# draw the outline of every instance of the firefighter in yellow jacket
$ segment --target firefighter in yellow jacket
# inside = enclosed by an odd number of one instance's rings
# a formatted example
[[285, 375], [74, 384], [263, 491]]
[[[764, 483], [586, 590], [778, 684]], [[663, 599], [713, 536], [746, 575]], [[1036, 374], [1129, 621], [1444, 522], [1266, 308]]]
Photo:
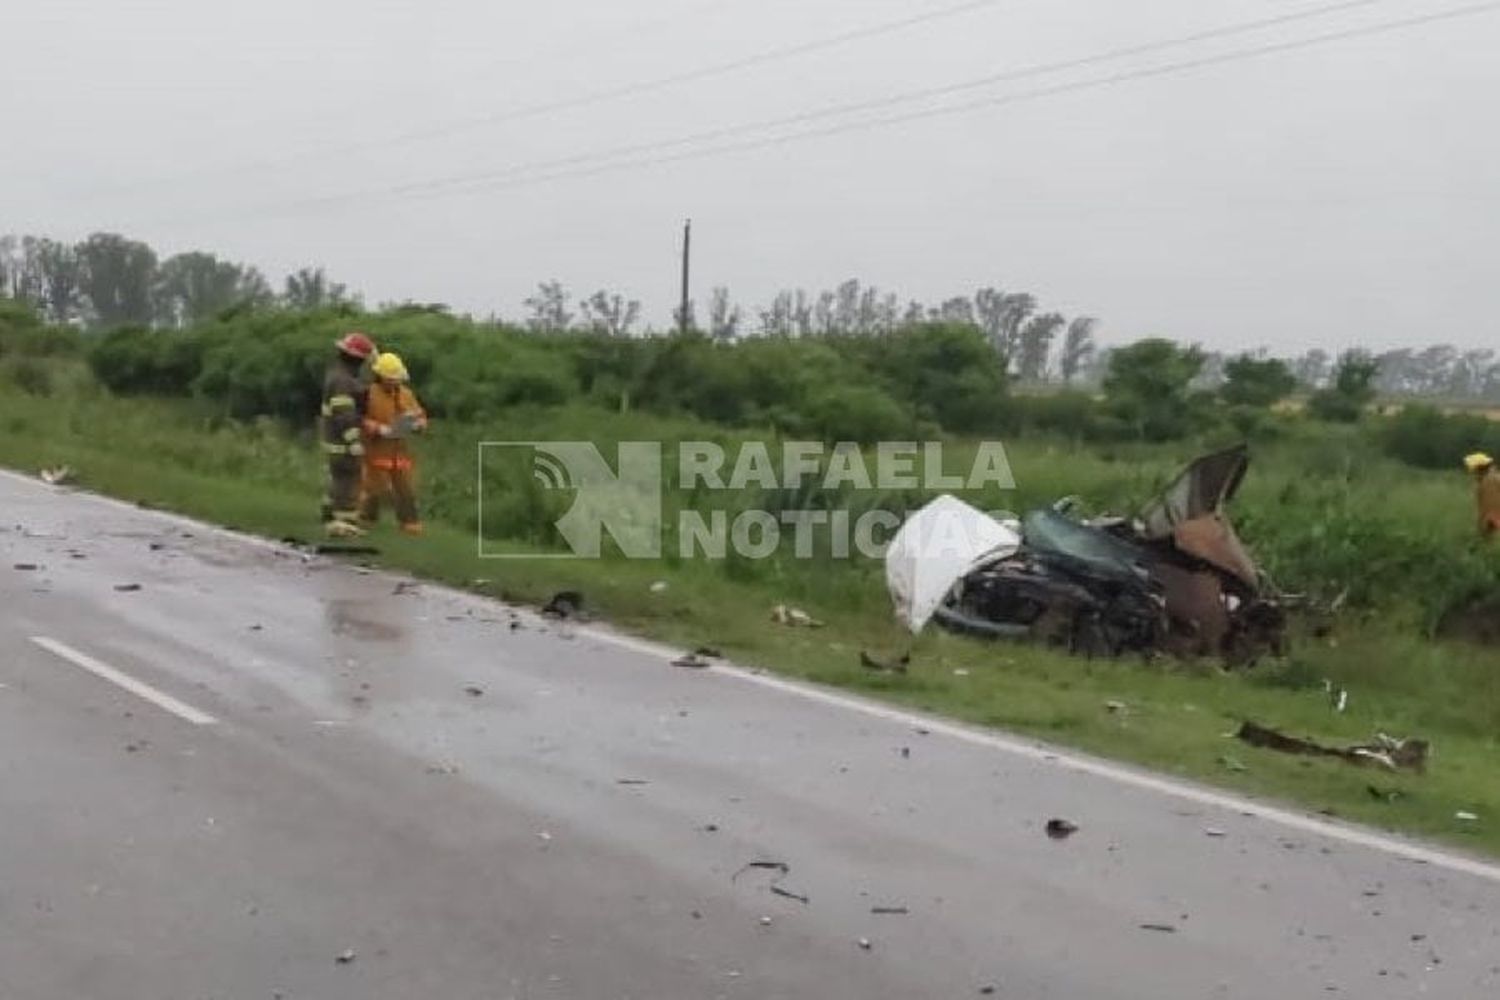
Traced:
[[419, 536], [423, 530], [417, 507], [413, 458], [408, 443], [408, 438], [426, 431], [427, 417], [409, 383], [408, 372], [401, 358], [394, 353], [381, 353], [373, 365], [374, 383], [369, 390], [364, 413], [364, 474], [360, 518], [367, 523], [377, 522], [382, 501], [387, 498], [392, 499], [400, 529], [406, 533]]
[[1475, 478], [1478, 530], [1482, 537], [1491, 538], [1500, 530], [1500, 472], [1496, 468], [1494, 460], [1485, 453], [1474, 453], [1465, 458], [1464, 463], [1467, 470]]

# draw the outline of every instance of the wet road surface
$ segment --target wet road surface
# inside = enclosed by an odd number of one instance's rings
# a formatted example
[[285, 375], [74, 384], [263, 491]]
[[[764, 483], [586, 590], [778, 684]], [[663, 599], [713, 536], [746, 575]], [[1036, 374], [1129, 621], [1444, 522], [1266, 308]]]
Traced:
[[[1500, 870], [1192, 788], [726, 668], [676, 669], [668, 651], [391, 576], [366, 572], [92, 497], [0, 474], [0, 999], [23, 1000], [614, 998], [1143, 998], [1476, 998], [1500, 995]], [[1049, 816], [1072, 818], [1082, 830], [1060, 842], [1042, 832]]]

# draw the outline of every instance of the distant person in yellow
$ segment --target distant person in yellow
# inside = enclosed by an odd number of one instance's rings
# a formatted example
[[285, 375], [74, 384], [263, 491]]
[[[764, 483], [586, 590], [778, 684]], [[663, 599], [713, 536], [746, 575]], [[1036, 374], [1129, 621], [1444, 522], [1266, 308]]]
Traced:
[[1492, 538], [1500, 529], [1500, 470], [1496, 469], [1494, 460], [1485, 453], [1474, 453], [1465, 458], [1464, 465], [1475, 480], [1479, 533], [1486, 538]]
[[418, 536], [423, 532], [416, 501], [414, 461], [408, 444], [408, 438], [427, 430], [427, 417], [409, 383], [409, 375], [402, 359], [394, 353], [381, 353], [373, 364], [375, 383], [369, 390], [363, 421], [365, 443], [360, 519], [368, 524], [378, 521], [382, 500], [392, 499], [401, 532]]

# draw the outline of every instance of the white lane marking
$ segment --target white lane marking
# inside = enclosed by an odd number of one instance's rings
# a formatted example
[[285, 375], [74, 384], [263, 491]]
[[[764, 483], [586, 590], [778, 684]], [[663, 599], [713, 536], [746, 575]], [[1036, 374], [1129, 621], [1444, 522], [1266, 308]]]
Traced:
[[[1225, 792], [1219, 792], [1094, 757], [877, 703], [852, 695], [727, 664], [717, 664], [709, 671], [798, 697], [912, 727], [1065, 770], [1070, 770], [1192, 803], [1246, 813], [1283, 827], [1500, 883], [1500, 866], [1365, 828], [1341, 824]], [[171, 513], [144, 509], [116, 499], [81, 490], [73, 494], [138, 515], [178, 524], [265, 549], [290, 551], [277, 543]], [[680, 655], [680, 649], [593, 625], [580, 625], [574, 632], [617, 648], [668, 661]], [[522, 612], [530, 621], [542, 621], [530, 609], [518, 608], [466, 591], [428, 582], [428, 589], [483, 606]], [[0, 469], [0, 475], [40, 489], [47, 489], [38, 479]], [[410, 579], [400, 573], [379, 573], [393, 580]]]
[[34, 644], [115, 685], [195, 725], [208, 725], [216, 723], [217, 719], [189, 705], [90, 656], [51, 638], [35, 636], [30, 638]]

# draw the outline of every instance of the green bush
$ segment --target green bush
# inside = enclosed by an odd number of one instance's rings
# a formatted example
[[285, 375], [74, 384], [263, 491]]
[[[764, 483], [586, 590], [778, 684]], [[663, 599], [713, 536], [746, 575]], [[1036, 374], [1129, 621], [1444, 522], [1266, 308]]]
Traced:
[[1464, 456], [1474, 451], [1484, 451], [1500, 455], [1500, 425], [1478, 414], [1446, 414], [1430, 406], [1414, 404], [1403, 408], [1380, 428], [1377, 436], [1386, 453], [1409, 465], [1433, 469], [1456, 469]]
[[4, 379], [29, 396], [50, 396], [54, 388], [50, 369], [42, 362], [30, 357], [19, 357], [7, 360], [4, 364]]

